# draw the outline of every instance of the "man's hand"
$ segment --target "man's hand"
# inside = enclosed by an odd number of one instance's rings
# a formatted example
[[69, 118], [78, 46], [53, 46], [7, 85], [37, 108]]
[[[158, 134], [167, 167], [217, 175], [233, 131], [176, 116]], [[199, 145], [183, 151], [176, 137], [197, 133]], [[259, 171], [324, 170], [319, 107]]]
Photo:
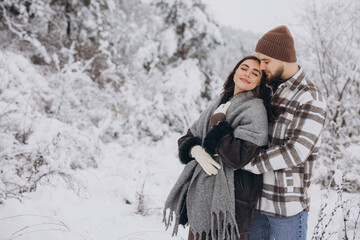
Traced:
[[190, 151], [191, 156], [195, 158], [195, 159], [200, 165], [203, 169], [208, 175], [216, 175], [218, 171], [218, 169], [221, 169], [221, 165], [212, 158], [200, 145], [195, 145]]

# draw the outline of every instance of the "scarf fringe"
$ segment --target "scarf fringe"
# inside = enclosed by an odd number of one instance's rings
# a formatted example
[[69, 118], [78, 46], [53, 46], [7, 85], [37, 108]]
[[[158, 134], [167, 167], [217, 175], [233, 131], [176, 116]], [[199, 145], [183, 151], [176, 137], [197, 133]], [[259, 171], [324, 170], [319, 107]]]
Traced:
[[[164, 209], [163, 214], [163, 223], [165, 223], [166, 230], [168, 230], [168, 229], [173, 221], [174, 221], [174, 216], [175, 214], [175, 219], [174, 228], [172, 233], [172, 237], [176, 236], [178, 234], [179, 220], [180, 220], [178, 216], [176, 216], [175, 211], [169, 208], [168, 207], [169, 211], [166, 210], [168, 209]], [[166, 212], [169, 212], [168, 217]]]
[[[205, 240], [225, 240], [223, 239], [230, 240], [234, 240], [238, 237], [240, 237], [240, 235], [236, 221], [234, 216], [228, 212], [224, 213], [221, 211], [216, 212], [218, 213], [212, 212], [211, 219], [211, 230], [207, 231], [203, 229], [202, 231], [195, 231], [191, 230], [194, 236], [201, 236], [204, 232], [206, 235]], [[169, 209], [169, 212], [166, 208], [163, 212], [163, 221], [166, 227], [166, 231], [170, 227], [171, 223], [175, 220], [172, 237], [177, 236], [178, 232], [179, 222], [179, 217], [174, 215], [176, 215], [175, 212], [176, 211]], [[228, 214], [231, 218], [231, 220], [227, 220]]]
[[[225, 239], [230, 240], [234, 240], [237, 238], [235, 237], [240, 237], [240, 235], [236, 221], [235, 217], [230, 213], [227, 211], [224, 213], [223, 211], [219, 211], [217, 212], [212, 212], [211, 217], [211, 235], [212, 239], [224, 240]], [[230, 219], [227, 219], [229, 215]], [[208, 232], [207, 236], [210, 235]]]

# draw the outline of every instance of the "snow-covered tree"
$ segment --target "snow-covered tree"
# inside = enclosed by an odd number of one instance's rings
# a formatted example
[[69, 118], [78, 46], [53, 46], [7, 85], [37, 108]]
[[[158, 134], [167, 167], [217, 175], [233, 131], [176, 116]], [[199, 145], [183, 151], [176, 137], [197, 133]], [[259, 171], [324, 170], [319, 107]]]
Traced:
[[216, 49], [210, 52], [210, 57], [206, 60], [210, 63], [208, 63], [216, 74], [222, 78], [222, 81], [225, 81], [225, 79], [239, 60], [246, 56], [251, 54], [256, 55], [255, 51], [255, 47], [257, 40], [261, 37], [251, 32], [247, 32], [240, 29], [235, 29], [231, 27], [220, 27], [221, 34], [223, 38], [223, 44], [219, 45]]
[[[111, 15], [109, 13], [115, 8], [112, 0], [77, 1], [69, 0], [53, 1], [49, 0], [41, 1], [7, 0], [0, 3], [0, 23], [3, 35], [9, 36], [10, 34], [15, 35], [15, 41], [8, 41], [12, 38], [7, 38], [5, 42], [12, 47], [20, 45], [27, 49], [33, 63], [41, 65], [50, 64], [59, 69], [72, 57], [78, 60], [84, 60], [93, 59], [93, 72], [97, 77], [100, 71], [109, 67], [109, 53], [107, 48], [109, 35], [108, 32], [111, 27], [109, 23]], [[67, 49], [72, 49], [71, 53]]]
[[330, 0], [321, 2], [308, 1], [302, 16], [302, 25], [305, 31], [302, 32], [303, 42], [303, 46], [302, 53], [306, 59], [303, 64], [313, 71], [314, 78], [320, 86], [327, 100], [328, 108], [328, 120], [324, 131], [323, 138], [322, 152], [324, 163], [326, 167], [320, 180], [325, 184], [333, 184], [333, 173], [336, 168], [343, 169], [345, 181], [343, 188], [349, 191], [360, 191], [360, 181], [356, 176], [360, 175], [359, 158], [355, 158], [347, 153], [347, 148], [354, 144], [357, 145], [360, 143], [360, 108], [358, 101], [360, 94], [360, 18], [359, 14], [360, 10], [360, 3], [357, 1], [336, 1]]
[[[0, 87], [0, 104], [4, 107], [0, 115], [1, 132], [0, 156], [7, 171], [1, 173], [2, 199], [21, 196], [22, 192], [34, 191], [39, 182], [52, 182], [51, 179], [59, 177], [71, 184], [75, 182], [75, 170], [92, 167], [96, 168], [101, 162], [101, 146], [110, 142], [118, 142], [123, 147], [139, 143], [153, 144], [174, 133], [183, 133], [203, 108], [211, 93], [209, 77], [217, 77], [206, 71], [209, 62], [204, 61], [221, 40], [220, 31], [207, 12], [206, 7], [198, 1], [170, 1], [165, 5], [159, 5], [138, 0], [130, 1], [97, 0], [91, 1], [64, 0], [60, 1], [37, 1], [7, 0], [0, 2], [1, 47], [0, 64], [3, 77]], [[187, 27], [181, 33], [178, 28], [183, 25]], [[172, 16], [173, 11], [180, 12]], [[170, 22], [169, 16], [174, 17]]]
[[160, 14], [164, 17], [165, 22], [160, 33], [161, 49], [166, 57], [167, 61], [162, 60], [163, 65], [174, 62], [191, 58], [199, 60], [200, 66], [207, 59], [209, 52], [215, 48], [218, 44], [222, 43], [222, 38], [217, 24], [213, 21], [204, 4], [198, 0], [178, 0], [174, 1], [168, 0], [156, 0], [153, 4], [159, 9]]

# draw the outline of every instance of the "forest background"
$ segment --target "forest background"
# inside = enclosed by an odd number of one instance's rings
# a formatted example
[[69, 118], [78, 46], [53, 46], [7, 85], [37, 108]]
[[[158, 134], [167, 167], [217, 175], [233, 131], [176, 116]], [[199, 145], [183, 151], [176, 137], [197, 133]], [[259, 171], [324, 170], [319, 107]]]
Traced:
[[[207, 5], [202, 0], [130, 0], [1, 0], [0, 6], [0, 239], [171, 239], [171, 231], [166, 231], [161, 221], [164, 200], [183, 167], [177, 157], [177, 140], [187, 129], [209, 102], [220, 93], [224, 80], [235, 64], [245, 55], [254, 54], [254, 47], [260, 35], [251, 32], [223, 26], [216, 22]], [[360, 189], [360, 104], [360, 69], [360, 2], [355, 0], [326, 0], [321, 2], [309, 1], [297, 10], [298, 22], [292, 30], [299, 62], [314, 82], [319, 85], [328, 102], [328, 117], [322, 137], [321, 157], [317, 163], [312, 189], [313, 207], [310, 212], [308, 237], [314, 239], [359, 239]], [[187, 229], [183, 229], [175, 239], [186, 239]]]

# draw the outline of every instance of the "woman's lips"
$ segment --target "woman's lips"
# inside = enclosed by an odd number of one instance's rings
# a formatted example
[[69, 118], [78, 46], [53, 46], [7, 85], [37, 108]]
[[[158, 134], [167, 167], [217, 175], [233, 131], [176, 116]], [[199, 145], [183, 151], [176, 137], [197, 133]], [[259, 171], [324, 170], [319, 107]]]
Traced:
[[250, 84], [250, 81], [246, 80], [248, 79], [240, 78], [240, 80], [248, 84]]

